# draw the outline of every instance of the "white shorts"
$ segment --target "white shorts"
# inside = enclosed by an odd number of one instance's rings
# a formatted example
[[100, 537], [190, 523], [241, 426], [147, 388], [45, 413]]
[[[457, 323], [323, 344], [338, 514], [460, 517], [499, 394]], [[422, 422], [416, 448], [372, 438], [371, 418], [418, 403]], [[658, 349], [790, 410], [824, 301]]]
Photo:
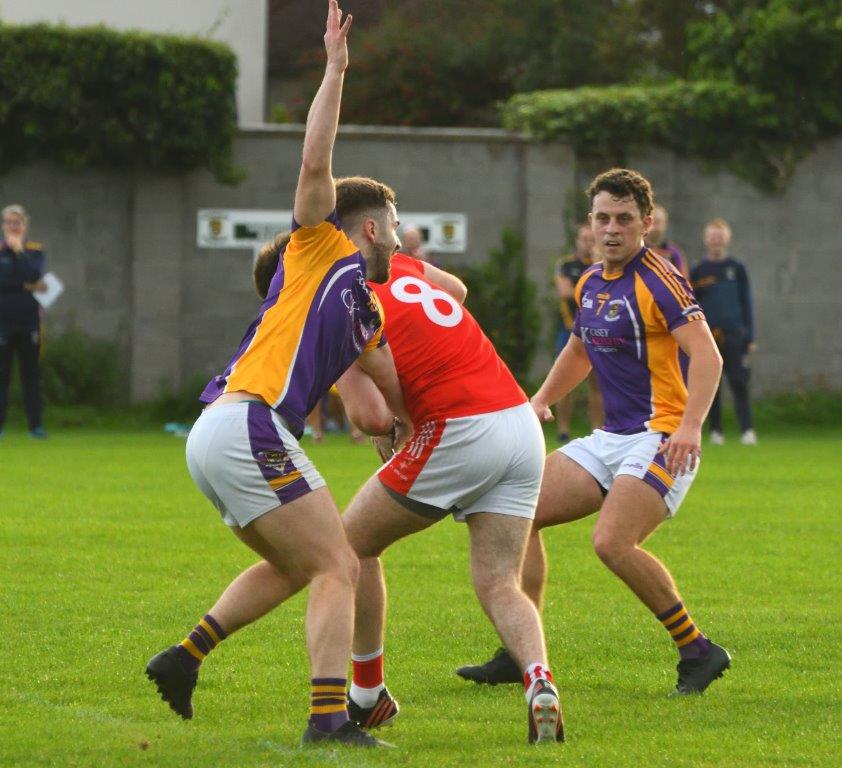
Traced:
[[282, 417], [262, 402], [246, 402], [221, 404], [204, 410], [190, 431], [186, 447], [188, 469], [196, 485], [221, 513], [224, 522], [231, 527], [244, 527], [261, 515], [325, 485], [324, 481], [288, 429]]
[[664, 499], [667, 509], [667, 517], [673, 517], [692, 484], [699, 466], [698, 460], [693, 471], [674, 477], [667, 472], [664, 455], [657, 452], [666, 437], [663, 433], [650, 431], [629, 435], [620, 435], [597, 429], [589, 436], [574, 440], [557, 450], [572, 459], [590, 473], [607, 492], [617, 475], [629, 475], [642, 480], [657, 490]]
[[528, 402], [514, 407], [481, 415], [428, 421], [418, 426], [412, 440], [379, 471], [378, 477], [391, 496], [406, 501], [406, 507], [428, 517], [439, 518], [451, 513], [459, 522], [475, 512], [489, 512], [533, 519], [542, 477], [545, 457], [545, 444], [540, 424]]

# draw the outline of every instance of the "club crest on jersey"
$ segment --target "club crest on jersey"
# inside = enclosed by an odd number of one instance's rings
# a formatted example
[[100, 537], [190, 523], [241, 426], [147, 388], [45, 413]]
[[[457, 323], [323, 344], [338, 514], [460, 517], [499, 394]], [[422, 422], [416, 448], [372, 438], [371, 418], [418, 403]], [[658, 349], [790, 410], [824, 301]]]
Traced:
[[589, 309], [593, 309], [593, 299], [590, 293], [591, 292], [587, 292], [582, 295], [581, 304], [582, 308]]
[[289, 459], [289, 455], [286, 451], [272, 450], [260, 450], [256, 455], [258, 462], [268, 468], [278, 470], [282, 469]]
[[614, 300], [609, 302], [607, 311], [605, 315], [605, 320], [612, 322], [618, 320], [620, 317], [621, 311], [624, 305], [624, 300]]

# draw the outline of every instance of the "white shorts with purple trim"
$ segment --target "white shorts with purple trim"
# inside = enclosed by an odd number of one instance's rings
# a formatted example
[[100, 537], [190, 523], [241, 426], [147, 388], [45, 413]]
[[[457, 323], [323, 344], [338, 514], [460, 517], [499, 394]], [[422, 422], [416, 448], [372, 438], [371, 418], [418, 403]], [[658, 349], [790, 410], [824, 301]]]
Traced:
[[640, 479], [657, 490], [663, 498], [667, 508], [667, 517], [674, 516], [692, 484], [699, 466], [698, 460], [695, 469], [675, 477], [666, 471], [664, 456], [657, 451], [666, 437], [662, 432], [648, 431], [630, 435], [620, 435], [597, 429], [589, 436], [571, 441], [558, 450], [588, 471], [605, 490], [609, 490], [614, 479], [619, 475], [629, 475]]
[[281, 416], [262, 402], [238, 402], [218, 405], [204, 410], [190, 431], [186, 447], [188, 469], [197, 486], [219, 511], [225, 523], [231, 527], [244, 527], [265, 513], [326, 485], [324, 481], [289, 430]]

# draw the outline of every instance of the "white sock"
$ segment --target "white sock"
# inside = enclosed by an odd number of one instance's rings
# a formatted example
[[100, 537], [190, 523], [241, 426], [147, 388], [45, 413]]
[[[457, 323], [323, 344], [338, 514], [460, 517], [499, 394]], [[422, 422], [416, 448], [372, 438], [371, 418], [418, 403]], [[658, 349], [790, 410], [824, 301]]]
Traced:
[[352, 682], [349, 692], [350, 698], [359, 706], [363, 708], [370, 708], [376, 704], [379, 696], [380, 691], [385, 689], [385, 683], [373, 688], [366, 688], [360, 687]]

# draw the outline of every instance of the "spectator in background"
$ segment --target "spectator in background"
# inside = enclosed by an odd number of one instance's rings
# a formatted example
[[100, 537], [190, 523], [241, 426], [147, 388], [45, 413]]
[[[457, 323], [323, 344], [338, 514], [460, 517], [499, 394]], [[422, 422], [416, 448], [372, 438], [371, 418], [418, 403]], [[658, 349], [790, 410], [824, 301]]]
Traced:
[[656, 204], [653, 209], [653, 223], [645, 238], [645, 243], [649, 249], [672, 263], [689, 282], [690, 276], [688, 264], [681, 250], [673, 243], [667, 242], [666, 235], [669, 223], [668, 211], [661, 205]]
[[417, 227], [409, 225], [402, 229], [400, 252], [426, 262], [430, 261], [424, 245], [423, 236], [421, 230]]
[[[575, 287], [582, 274], [594, 261], [595, 241], [591, 226], [587, 224], [580, 224], [577, 229], [575, 250], [573, 254], [560, 258], [556, 263], [554, 271], [554, 284], [560, 300], [559, 308], [560, 312], [559, 323], [555, 341], [554, 357], [558, 356], [569, 340], [575, 318], [576, 306], [574, 295]], [[570, 424], [576, 392], [571, 391], [556, 405], [557, 438], [559, 443], [566, 443], [570, 438]], [[587, 377], [588, 395], [588, 414], [592, 429], [600, 427], [604, 420], [602, 400], [593, 370]]]
[[[752, 302], [747, 272], [744, 265], [730, 256], [728, 249], [731, 239], [731, 228], [725, 220], [718, 218], [709, 222], [704, 231], [704, 241], [707, 252], [705, 259], [693, 268], [691, 275], [692, 283], [697, 298], [705, 314], [723, 358], [724, 371], [733, 395], [736, 413], [742, 435], [741, 442], [746, 445], [756, 445], [757, 439], [754, 429], [749, 394], [750, 369], [747, 356], [755, 350]], [[720, 387], [711, 406], [709, 421], [711, 443], [718, 445], [723, 443]]]
[[44, 267], [44, 255], [40, 244], [26, 239], [29, 221], [25, 209], [19, 205], [9, 205], [2, 210], [2, 223], [3, 239], [0, 243], [0, 436], [5, 423], [13, 358], [17, 354], [27, 420], [31, 436], [35, 438], [46, 438], [46, 433], [42, 424], [42, 408], [39, 357], [40, 353], [40, 307], [32, 293], [46, 289], [43, 279]]

